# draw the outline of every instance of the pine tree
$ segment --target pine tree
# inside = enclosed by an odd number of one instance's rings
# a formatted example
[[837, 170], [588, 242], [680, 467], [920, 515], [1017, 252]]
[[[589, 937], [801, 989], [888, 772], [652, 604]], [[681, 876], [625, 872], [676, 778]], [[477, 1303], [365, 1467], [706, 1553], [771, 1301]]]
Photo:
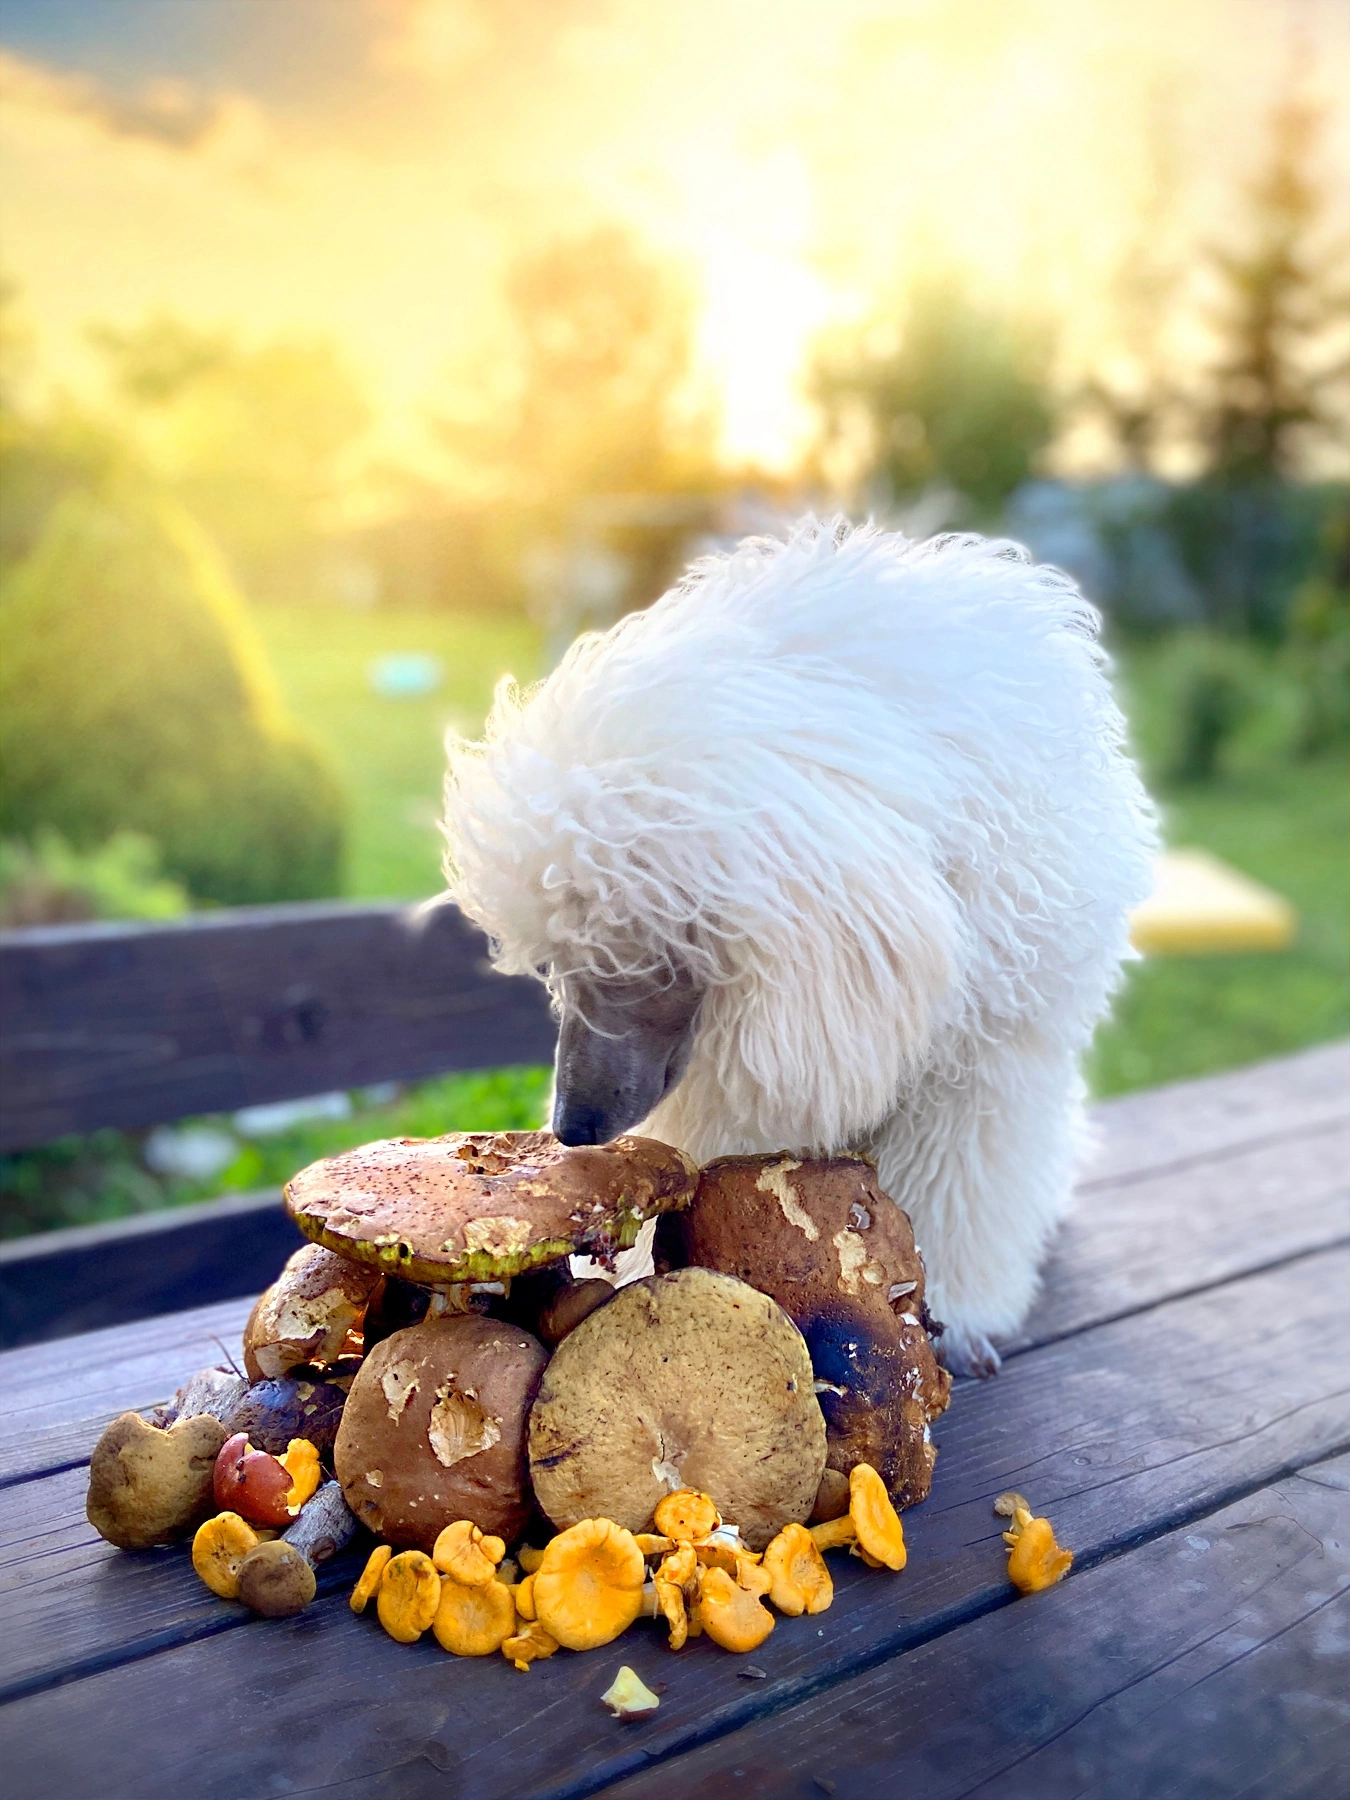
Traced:
[[1311, 446], [1344, 432], [1342, 412], [1336, 403], [1348, 369], [1344, 346], [1336, 342], [1346, 322], [1346, 293], [1339, 279], [1341, 256], [1322, 247], [1324, 198], [1313, 171], [1323, 114], [1308, 100], [1292, 95], [1278, 103], [1271, 114], [1266, 162], [1247, 186], [1248, 229], [1245, 247], [1210, 252], [1223, 295], [1215, 318], [1221, 349], [1210, 369], [1198, 423], [1211, 474], [1230, 485], [1247, 485], [1287, 479], [1298, 473]]

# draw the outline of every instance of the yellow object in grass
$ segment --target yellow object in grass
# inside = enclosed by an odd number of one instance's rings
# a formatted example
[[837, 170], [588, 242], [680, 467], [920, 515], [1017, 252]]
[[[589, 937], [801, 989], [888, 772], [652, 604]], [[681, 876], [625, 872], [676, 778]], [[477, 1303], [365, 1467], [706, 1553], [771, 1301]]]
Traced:
[[1185, 955], [1284, 950], [1293, 940], [1297, 927], [1297, 913], [1287, 900], [1200, 849], [1181, 849], [1162, 853], [1157, 862], [1153, 894], [1131, 915], [1131, 941], [1136, 949], [1151, 955]]

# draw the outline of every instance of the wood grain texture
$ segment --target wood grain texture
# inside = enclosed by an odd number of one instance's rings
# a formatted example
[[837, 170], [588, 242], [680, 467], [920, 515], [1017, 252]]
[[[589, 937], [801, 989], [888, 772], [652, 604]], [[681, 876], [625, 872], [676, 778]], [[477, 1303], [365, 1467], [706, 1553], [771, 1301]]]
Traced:
[[1055, 1240], [1037, 1300], [1022, 1332], [1002, 1349], [1013, 1352], [1178, 1295], [1350, 1239], [1350, 1123], [1335, 1119], [1296, 1137], [1235, 1153], [1192, 1159], [1185, 1167], [1079, 1190], [1075, 1207]]
[[1231, 1800], [1238, 1795], [1325, 1800], [1344, 1789], [1350, 1741], [1350, 1458], [1332, 1470], [1294, 1476], [1042, 1594], [1003, 1608], [797, 1706], [609, 1789], [615, 1800], [723, 1800], [793, 1800], [830, 1791], [845, 1800], [1080, 1800]]
[[1331, 1121], [1345, 1119], [1350, 1111], [1350, 1041], [1341, 1040], [1292, 1055], [1203, 1078], [1142, 1091], [1103, 1102], [1093, 1109], [1096, 1145], [1084, 1163], [1079, 1186], [1086, 1192], [1098, 1185], [1138, 1178], [1167, 1169], [1183, 1169], [1193, 1158], [1235, 1154], [1268, 1141], [1294, 1138]]
[[67, 1229], [0, 1243], [0, 1350], [47, 1341], [257, 1293], [275, 1279], [289, 1255], [306, 1240], [282, 1209], [280, 1191], [232, 1196], [95, 1226]]
[[[95, 1787], [102, 1796], [215, 1795], [302, 1790], [400, 1796], [451, 1791], [467, 1800], [592, 1793], [656, 1756], [673, 1755], [746, 1723], [769, 1705], [787, 1705], [1005, 1604], [1009, 1595], [992, 1496], [1009, 1485], [1033, 1495], [1077, 1552], [1081, 1569], [1210, 1512], [1310, 1461], [1350, 1446], [1350, 1327], [1345, 1308], [1350, 1252], [1330, 1251], [1160, 1307], [1016, 1358], [994, 1383], [963, 1388], [944, 1423], [933, 1497], [907, 1515], [910, 1567], [897, 1578], [837, 1558], [837, 1601], [822, 1618], [782, 1622], [753, 1659], [769, 1676], [762, 1684], [739, 1679], [744, 1664], [700, 1640], [674, 1659], [644, 1627], [602, 1655], [557, 1657], [518, 1677], [498, 1660], [449, 1662], [432, 1642], [397, 1648], [370, 1619], [354, 1619], [340, 1596], [319, 1602], [297, 1621], [254, 1623], [15, 1701], [0, 1714], [1, 1767], [22, 1772], [22, 1800]], [[63, 1555], [85, 1557], [87, 1544], [54, 1548], [32, 1604], [42, 1613], [53, 1675], [87, 1643], [106, 1648], [115, 1625], [72, 1562], [68, 1599], [56, 1602]], [[620, 1660], [668, 1686], [654, 1720], [620, 1731], [597, 1703]], [[24, 1573], [13, 1565], [7, 1611], [19, 1617]], [[155, 1766], [146, 1773], [143, 1721], [155, 1717]], [[152, 1624], [145, 1606], [128, 1613], [142, 1639]]]
[[134, 1126], [393, 1079], [414, 1079], [452, 1070], [551, 1060], [555, 1032], [543, 986], [531, 980], [500, 978], [487, 965], [485, 940], [452, 906], [438, 908], [416, 923], [398, 906], [326, 905], [226, 910], [167, 924], [108, 924], [43, 928], [0, 935], [0, 1149], [16, 1149], [103, 1126]]
[[243, 1325], [252, 1306], [246, 1297], [211, 1307], [5, 1353], [0, 1362], [0, 1487], [86, 1461], [106, 1422], [126, 1410], [144, 1411], [164, 1401], [196, 1370], [225, 1362], [221, 1347], [237, 1358]]

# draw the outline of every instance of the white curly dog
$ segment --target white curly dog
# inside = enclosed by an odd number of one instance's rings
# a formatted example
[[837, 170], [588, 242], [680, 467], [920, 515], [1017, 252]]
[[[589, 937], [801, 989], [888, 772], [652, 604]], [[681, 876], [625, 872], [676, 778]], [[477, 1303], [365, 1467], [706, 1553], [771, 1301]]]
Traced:
[[1015, 1331], [1030, 1307], [1046, 1242], [1065, 1210], [1082, 1137], [1082, 1057], [1128, 953], [1127, 912], [1148, 894], [1156, 836], [1152, 809], [1127, 753], [1092, 610], [1064, 573], [1033, 565], [1016, 545], [959, 535], [918, 542], [874, 528], [805, 520], [785, 544], [755, 539], [697, 564], [674, 590], [602, 635], [583, 636], [540, 686], [500, 685], [483, 742], [451, 741], [447, 798], [447, 871], [452, 897], [490, 936], [499, 968], [546, 978], [560, 1013], [553, 1128], [567, 1144], [602, 1142], [634, 1127], [704, 1160], [717, 1154], [862, 1148], [875, 1159], [883, 1187], [912, 1214], [952, 1369], [989, 1374], [999, 1365], [990, 1339]]

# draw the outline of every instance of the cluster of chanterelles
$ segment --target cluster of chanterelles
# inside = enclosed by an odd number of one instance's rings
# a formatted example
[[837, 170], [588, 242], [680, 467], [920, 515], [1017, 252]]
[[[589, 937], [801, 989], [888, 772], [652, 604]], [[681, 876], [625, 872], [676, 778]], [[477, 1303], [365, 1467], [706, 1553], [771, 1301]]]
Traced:
[[[568, 1149], [546, 1133], [497, 1133], [379, 1143], [311, 1165], [287, 1186], [287, 1208], [309, 1240], [255, 1306], [244, 1333], [244, 1374], [204, 1370], [151, 1425], [132, 1413], [110, 1426], [92, 1461], [89, 1517], [107, 1538], [132, 1549], [195, 1531], [194, 1564], [213, 1590], [272, 1614], [298, 1610], [315, 1594], [314, 1567], [366, 1526], [383, 1540], [358, 1588], [396, 1637], [428, 1630], [463, 1655], [491, 1639], [523, 1667], [552, 1647], [605, 1642], [643, 1613], [667, 1620], [672, 1645], [700, 1632], [738, 1648], [772, 1628], [764, 1597], [783, 1613], [821, 1610], [832, 1591], [819, 1549], [847, 1541], [866, 1560], [900, 1567], [904, 1555], [894, 1508], [925, 1497], [935, 1455], [927, 1427], [947, 1403], [948, 1381], [931, 1354], [921, 1264], [905, 1214], [882, 1193], [866, 1159], [731, 1158], [698, 1170], [676, 1149], [644, 1139]], [[608, 1280], [573, 1281], [568, 1258], [583, 1253], [608, 1264], [659, 1216], [655, 1272], [616, 1291]], [[537, 1552], [521, 1548], [517, 1574], [505, 1551], [536, 1531], [541, 1514], [558, 1533]], [[901, 1549], [881, 1554], [867, 1534], [888, 1514]], [[675, 1530], [676, 1500], [697, 1515]]]

